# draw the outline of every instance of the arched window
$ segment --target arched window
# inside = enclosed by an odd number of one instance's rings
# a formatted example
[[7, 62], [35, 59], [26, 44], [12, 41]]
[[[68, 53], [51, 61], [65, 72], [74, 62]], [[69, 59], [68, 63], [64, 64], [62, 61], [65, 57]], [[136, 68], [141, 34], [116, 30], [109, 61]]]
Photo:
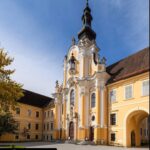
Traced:
[[70, 104], [74, 105], [74, 101], [75, 97], [74, 90], [71, 90], [70, 95]]
[[95, 106], [95, 93], [92, 93], [91, 98], [91, 108], [94, 108]]

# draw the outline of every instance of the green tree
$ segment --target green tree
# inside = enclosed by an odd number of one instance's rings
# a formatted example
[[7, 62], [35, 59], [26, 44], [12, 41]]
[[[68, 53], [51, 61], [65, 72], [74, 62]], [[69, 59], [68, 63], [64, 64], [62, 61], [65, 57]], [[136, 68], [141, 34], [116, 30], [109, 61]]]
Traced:
[[14, 119], [11, 113], [9, 112], [5, 113], [1, 113], [0, 116], [0, 136], [1, 136], [6, 133], [10, 133], [15, 134], [18, 129], [18, 125], [16, 121]]
[[14, 59], [9, 57], [7, 53], [2, 49], [0, 49], [0, 113], [5, 112], [9, 112], [11, 108], [13, 110], [14, 110], [16, 105], [17, 105], [17, 100], [21, 98], [23, 95], [22, 85], [20, 84], [19, 84], [11, 79], [11, 75], [16, 71], [14, 70], [9, 69], [9, 64], [10, 66]]

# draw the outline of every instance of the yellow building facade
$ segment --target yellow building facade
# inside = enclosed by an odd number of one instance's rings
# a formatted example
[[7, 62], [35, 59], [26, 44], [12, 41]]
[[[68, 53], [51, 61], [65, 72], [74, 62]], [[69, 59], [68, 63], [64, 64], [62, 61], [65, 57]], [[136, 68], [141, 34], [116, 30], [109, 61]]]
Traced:
[[[99, 49], [96, 43], [96, 35], [91, 26], [92, 20], [91, 11], [87, 2], [87, 4], [82, 17], [83, 25], [81, 30], [78, 34], [78, 41], [77, 43], [73, 37], [72, 44], [67, 54], [64, 59], [64, 73], [63, 84], [60, 86], [57, 81], [56, 86], [56, 90], [53, 95], [55, 99], [55, 117], [57, 121], [55, 125], [55, 139], [68, 140], [73, 142], [80, 142], [84, 144], [87, 142], [98, 144], [105, 144], [121, 146], [139, 146], [149, 141], [148, 134], [149, 132], [147, 122], [149, 115], [149, 48], [146, 48], [136, 53], [109, 66], [106, 66], [106, 61], [105, 57], [101, 58], [99, 55]], [[140, 124], [143, 122], [145, 126], [143, 130]], [[146, 133], [144, 137], [141, 133], [141, 129]]]
[[96, 34], [91, 27], [92, 21], [91, 10], [87, 2], [87, 4], [82, 17], [83, 25], [81, 30], [78, 34], [78, 43], [73, 37], [71, 46], [69, 49], [67, 54], [64, 59], [63, 82], [60, 86], [57, 80], [55, 90], [53, 94], [53, 99], [32, 93], [24, 94], [32, 97], [26, 96], [19, 102], [17, 111], [13, 113], [14, 118], [19, 122], [19, 130], [17, 135], [6, 134], [0, 137], [0, 141], [49, 141], [58, 140], [86, 144], [98, 144], [122, 146], [140, 146], [149, 142], [149, 65], [149, 48], [146, 48], [109, 66], [106, 66], [106, 61], [105, 57], [99, 57], [99, 48], [96, 42]]
[[3, 142], [9, 142], [16, 141], [14, 142], [27, 141], [52, 141], [53, 139], [53, 129], [54, 119], [53, 121], [54, 104], [53, 99], [36, 93], [26, 90], [22, 90], [24, 91], [24, 95], [19, 101], [18, 99], [18, 104], [16, 108], [16, 110], [12, 111], [12, 114], [17, 123], [18, 127], [18, 129], [16, 132], [16, 134], [10, 134], [8, 133], [1, 136], [0, 137], [0, 141]]

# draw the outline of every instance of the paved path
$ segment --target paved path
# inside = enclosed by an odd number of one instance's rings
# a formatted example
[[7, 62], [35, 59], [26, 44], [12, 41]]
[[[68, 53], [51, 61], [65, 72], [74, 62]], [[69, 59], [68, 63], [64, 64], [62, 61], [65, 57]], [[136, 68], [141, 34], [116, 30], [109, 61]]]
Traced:
[[0, 145], [6, 145], [11, 144], [20, 145], [24, 146], [28, 148], [57, 148], [57, 150], [147, 150], [150, 148], [129, 148], [119, 147], [109, 146], [95, 145], [97, 146], [93, 145], [80, 145], [59, 143], [42, 142], [22, 142], [20, 143], [0, 143]]

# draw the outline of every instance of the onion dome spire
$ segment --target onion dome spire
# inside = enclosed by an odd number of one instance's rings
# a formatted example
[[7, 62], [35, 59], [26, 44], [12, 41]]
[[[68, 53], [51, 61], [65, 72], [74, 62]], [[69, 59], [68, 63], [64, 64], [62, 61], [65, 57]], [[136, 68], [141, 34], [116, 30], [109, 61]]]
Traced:
[[91, 10], [89, 6], [88, 0], [87, 0], [86, 5], [86, 6], [83, 12], [82, 19], [83, 25], [81, 30], [78, 34], [78, 38], [79, 40], [83, 38], [84, 37], [89, 38], [89, 40], [95, 40], [96, 38], [96, 34], [92, 29], [92, 23], [91, 25], [93, 18], [91, 14]]

